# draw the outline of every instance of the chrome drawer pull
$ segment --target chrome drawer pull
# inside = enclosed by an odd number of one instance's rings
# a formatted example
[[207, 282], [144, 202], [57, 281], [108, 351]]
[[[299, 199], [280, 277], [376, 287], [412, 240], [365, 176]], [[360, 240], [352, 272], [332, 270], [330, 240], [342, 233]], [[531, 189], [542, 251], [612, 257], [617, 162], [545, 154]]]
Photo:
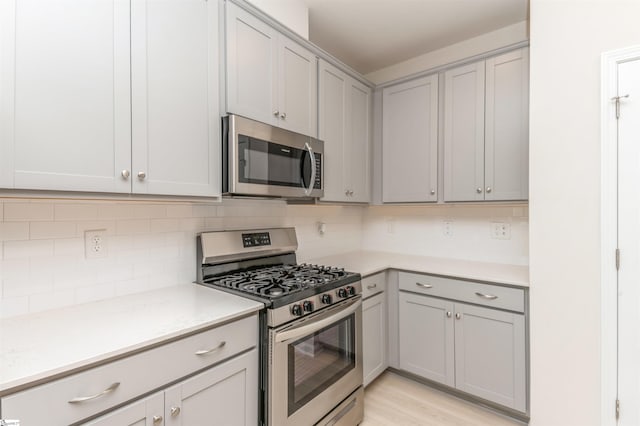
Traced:
[[208, 350], [200, 350], [194, 353], [197, 355], [200, 356], [206, 355], [221, 349], [226, 345], [226, 341], [222, 341], [218, 346]]
[[478, 292], [475, 293], [475, 294], [480, 297], [491, 300], [497, 299], [498, 297], [499, 296], [489, 294], [485, 294]]
[[429, 284], [425, 284], [417, 282], [416, 281], [416, 286], [422, 287], [425, 288], [432, 288], [433, 286]]
[[117, 388], [119, 387], [120, 383], [121, 382], [118, 382], [114, 383], [104, 390], [94, 395], [85, 397], [80, 397], [72, 398], [74, 399], [68, 401], [68, 403], [72, 404], [81, 403], [99, 398], [112, 392]]
[[370, 290], [376, 288], [377, 286], [377, 284], [372, 284], [374, 285], [368, 285], [367, 288], [368, 289]]

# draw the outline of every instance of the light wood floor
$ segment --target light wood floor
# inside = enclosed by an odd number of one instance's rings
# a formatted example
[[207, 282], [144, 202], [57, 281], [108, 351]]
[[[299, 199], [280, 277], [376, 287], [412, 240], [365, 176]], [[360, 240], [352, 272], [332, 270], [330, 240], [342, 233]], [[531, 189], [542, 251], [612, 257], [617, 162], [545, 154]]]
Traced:
[[523, 426], [519, 422], [499, 415], [472, 404], [393, 373], [387, 371], [365, 389], [365, 409], [364, 420], [360, 426], [455, 426], [469, 425], [480, 426]]

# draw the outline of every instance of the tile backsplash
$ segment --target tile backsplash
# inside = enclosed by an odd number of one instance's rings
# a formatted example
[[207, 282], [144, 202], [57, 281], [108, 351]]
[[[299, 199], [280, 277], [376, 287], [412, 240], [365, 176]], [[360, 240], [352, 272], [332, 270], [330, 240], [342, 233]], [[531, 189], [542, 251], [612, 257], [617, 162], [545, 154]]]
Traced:
[[[363, 249], [518, 264], [526, 264], [528, 259], [528, 215], [526, 206], [376, 206], [290, 205], [278, 200], [226, 199], [216, 204], [134, 201], [0, 199], [0, 317], [8, 317], [190, 282], [195, 279], [195, 233], [212, 230], [294, 226], [299, 240], [298, 261]], [[86, 230], [105, 230], [104, 258], [85, 258], [85, 234]], [[508, 240], [491, 239], [489, 232], [492, 222], [510, 223], [512, 237]], [[443, 235], [443, 221], [451, 223], [451, 236]], [[324, 236], [317, 231], [319, 222], [326, 223]]]
[[[194, 204], [100, 201], [33, 200], [0, 199], [0, 317], [8, 317], [195, 281], [195, 233], [207, 230], [214, 230], [279, 226], [296, 226], [299, 243], [298, 260], [360, 249], [362, 237], [362, 207], [334, 206], [290, 206], [281, 201], [225, 199], [221, 204]], [[104, 258], [85, 258], [85, 234], [86, 230], [104, 230], [106, 244]], [[320, 235], [317, 231], [318, 222], [326, 222], [326, 234]]]

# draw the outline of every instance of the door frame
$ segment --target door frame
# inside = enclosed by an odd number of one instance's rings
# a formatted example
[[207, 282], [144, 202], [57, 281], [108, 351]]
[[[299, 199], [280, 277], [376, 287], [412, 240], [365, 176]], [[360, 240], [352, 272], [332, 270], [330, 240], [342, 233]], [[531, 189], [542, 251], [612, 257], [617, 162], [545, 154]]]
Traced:
[[618, 387], [617, 339], [618, 327], [618, 278], [615, 259], [615, 251], [618, 246], [618, 189], [617, 128], [615, 103], [610, 100], [616, 95], [618, 83], [617, 68], [620, 63], [640, 58], [640, 45], [605, 52], [601, 56], [601, 257], [601, 388], [601, 426], [615, 426], [617, 422], [614, 414]]

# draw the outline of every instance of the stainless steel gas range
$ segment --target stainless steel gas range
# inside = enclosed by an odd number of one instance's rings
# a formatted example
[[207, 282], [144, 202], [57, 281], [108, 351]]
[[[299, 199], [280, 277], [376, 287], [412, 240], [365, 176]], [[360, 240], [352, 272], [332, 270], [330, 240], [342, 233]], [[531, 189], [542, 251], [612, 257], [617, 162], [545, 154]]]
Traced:
[[338, 268], [297, 263], [295, 251], [298, 245], [294, 227], [255, 230], [208, 232], [198, 235], [198, 283], [263, 302], [267, 308], [261, 313], [261, 376], [260, 385], [261, 417], [258, 424], [272, 426], [337, 425], [353, 426], [362, 422], [364, 406], [363, 398], [361, 276]]

